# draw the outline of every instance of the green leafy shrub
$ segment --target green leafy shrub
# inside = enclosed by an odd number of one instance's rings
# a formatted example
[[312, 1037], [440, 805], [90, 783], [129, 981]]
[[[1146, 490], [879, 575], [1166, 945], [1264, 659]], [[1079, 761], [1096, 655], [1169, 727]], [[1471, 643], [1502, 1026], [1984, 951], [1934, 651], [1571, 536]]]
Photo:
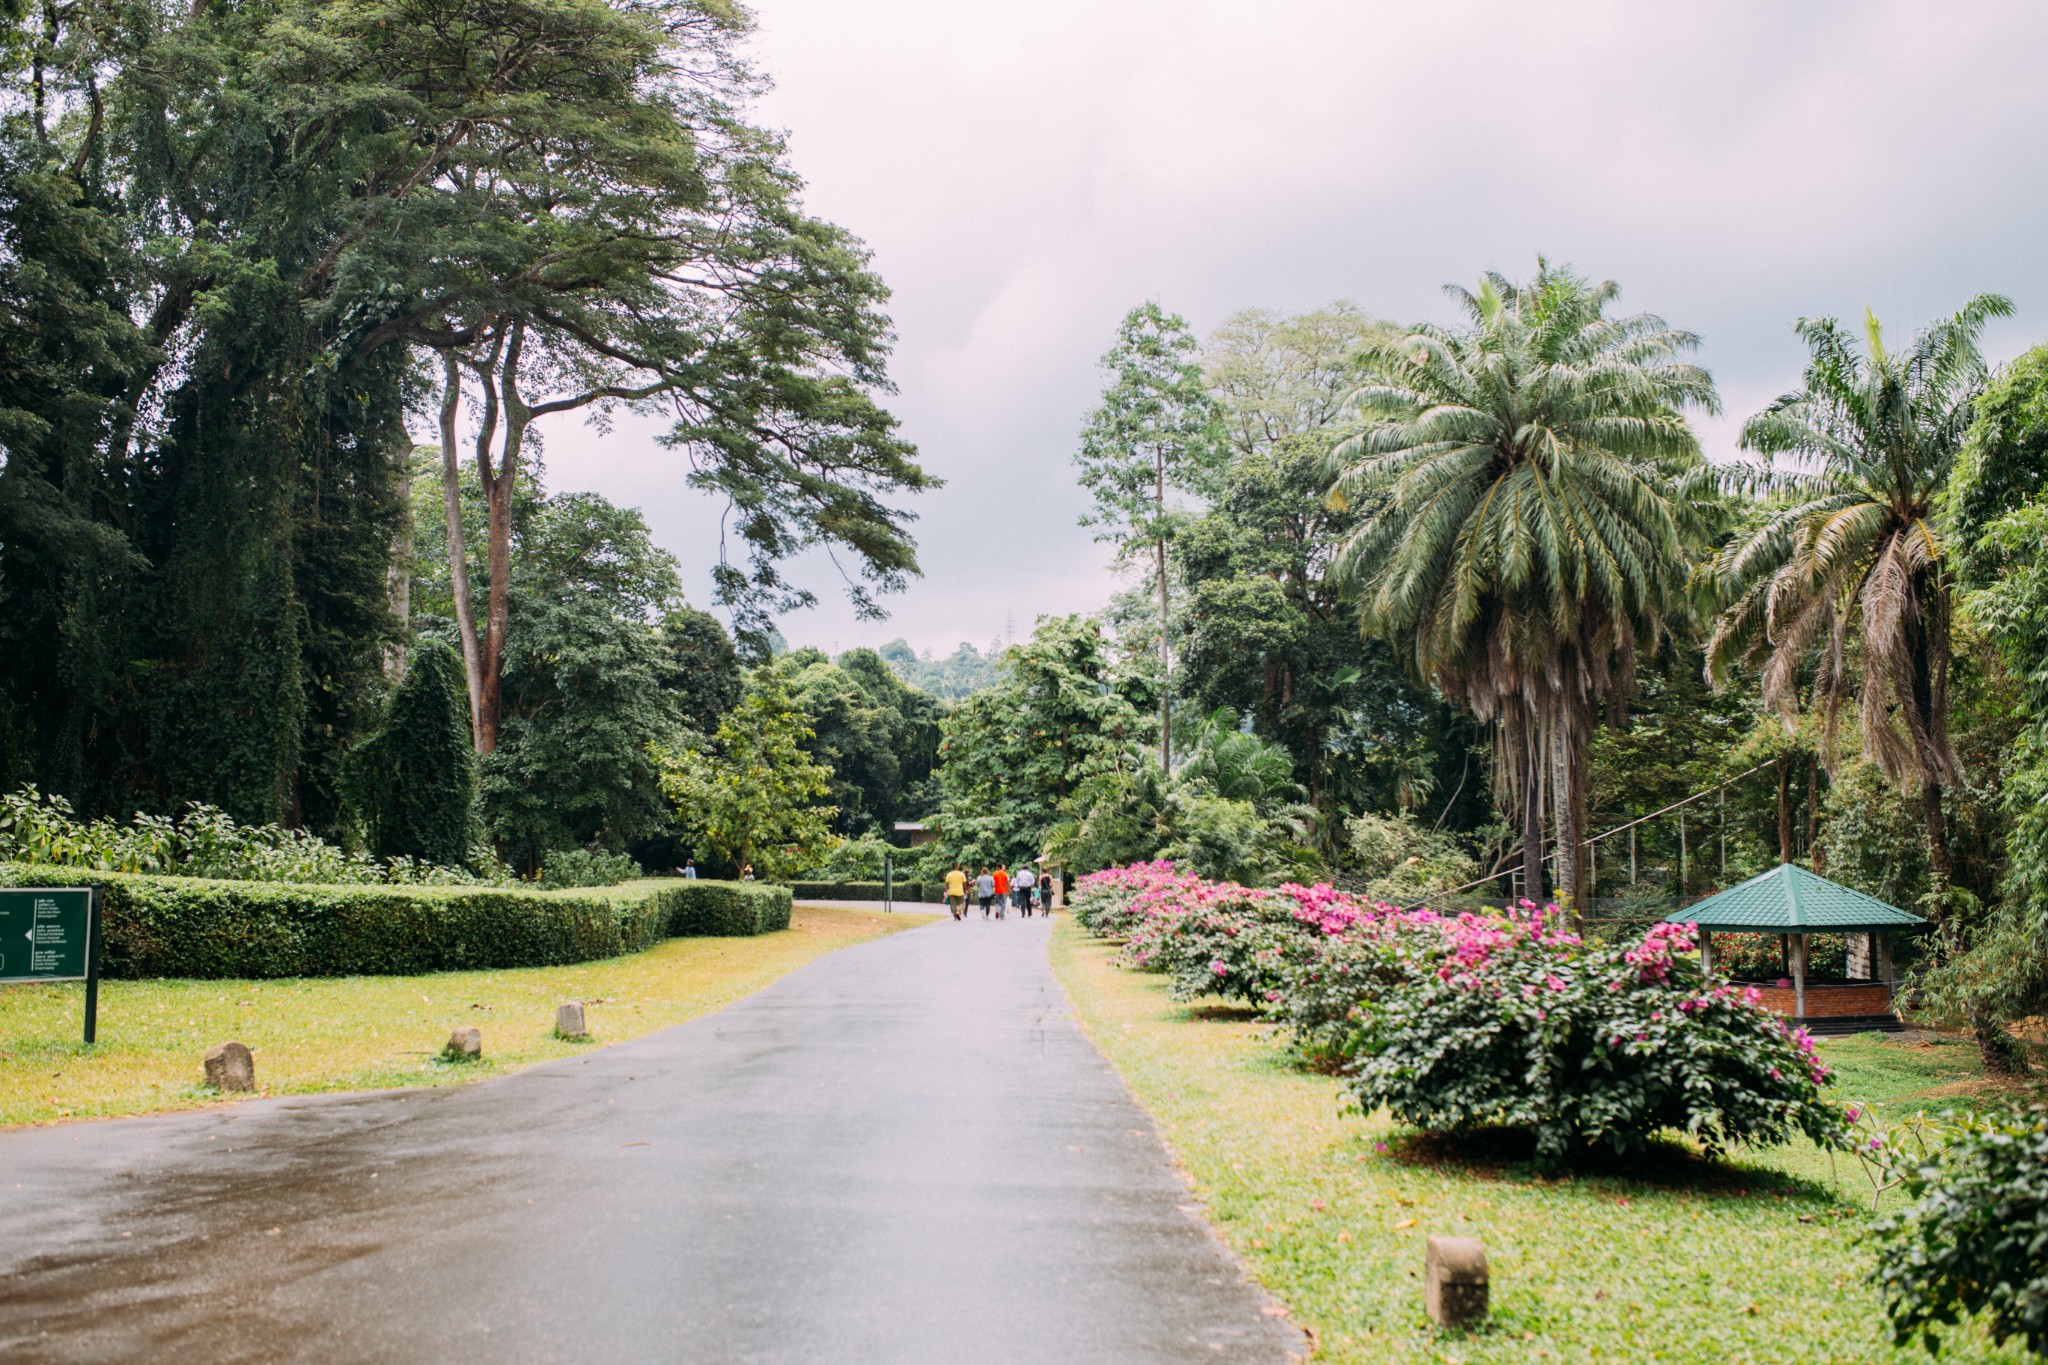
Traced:
[[89, 882], [103, 887], [102, 970], [109, 977], [253, 978], [392, 974], [570, 964], [639, 951], [675, 935], [748, 936], [789, 927], [789, 895], [783, 888], [704, 881], [644, 881], [602, 890], [547, 891], [494, 888], [271, 883], [116, 873], [93, 873], [43, 866], [0, 864], [0, 886], [56, 886]]
[[895, 848], [877, 835], [864, 835], [840, 840], [833, 846], [829, 855], [808, 873], [806, 880], [824, 883], [853, 882], [878, 882], [882, 879], [885, 859], [892, 858], [899, 881], [913, 855], [907, 850]]
[[274, 825], [242, 826], [218, 808], [195, 803], [178, 820], [138, 813], [126, 827], [104, 819], [88, 823], [77, 820], [68, 801], [27, 787], [0, 797], [0, 861], [77, 868], [103, 872], [156, 873], [188, 877], [336, 885], [398, 884], [479, 886], [508, 884], [506, 876], [479, 877], [458, 866], [423, 863], [406, 856], [382, 861], [347, 852], [311, 834]]
[[1877, 1277], [1897, 1340], [1903, 1344], [1918, 1335], [1931, 1352], [1938, 1349], [1936, 1325], [1958, 1325], [1966, 1315], [1986, 1314], [1993, 1339], [2001, 1343], [2017, 1335], [2035, 1355], [2048, 1355], [2048, 1112], [2039, 1111], [2011, 1120], [1966, 1122], [1954, 1140], [1924, 1161], [1908, 1163], [1900, 1183], [1912, 1204], [1874, 1226], [1880, 1247]]
[[661, 883], [679, 892], [670, 932], [679, 936], [745, 936], [788, 929], [794, 900], [790, 888], [772, 884], [696, 879]]
[[382, 728], [359, 747], [352, 760], [371, 845], [380, 856], [451, 866], [460, 865], [466, 857], [475, 810], [477, 775], [462, 660], [446, 642], [427, 638], [410, 650], [404, 676], [392, 694]]
[[555, 889], [611, 886], [641, 877], [641, 870], [633, 858], [621, 853], [573, 849], [550, 852], [545, 857], [538, 883], [542, 888]]

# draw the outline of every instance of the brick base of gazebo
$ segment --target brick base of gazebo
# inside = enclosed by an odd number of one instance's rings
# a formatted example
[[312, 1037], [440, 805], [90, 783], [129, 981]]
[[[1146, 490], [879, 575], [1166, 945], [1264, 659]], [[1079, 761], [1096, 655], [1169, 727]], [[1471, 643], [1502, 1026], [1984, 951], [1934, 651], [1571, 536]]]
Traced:
[[1892, 1008], [1892, 990], [1886, 983], [1877, 981], [1810, 981], [1805, 982], [1805, 1015], [1798, 1015], [1795, 988], [1773, 982], [1741, 982], [1736, 984], [1757, 989], [1766, 1007], [1795, 1021], [1816, 1034], [1833, 1035], [1876, 1030], [1894, 1032], [1904, 1028]]

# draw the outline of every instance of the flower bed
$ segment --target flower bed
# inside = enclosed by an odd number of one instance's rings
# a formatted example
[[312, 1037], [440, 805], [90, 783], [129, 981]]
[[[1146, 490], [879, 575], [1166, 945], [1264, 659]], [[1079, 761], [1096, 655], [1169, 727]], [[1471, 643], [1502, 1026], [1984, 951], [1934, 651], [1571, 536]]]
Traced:
[[1771, 1145], [1800, 1132], [1829, 1147], [1847, 1142], [1844, 1114], [1821, 1096], [1828, 1075], [1804, 1030], [1791, 1031], [1756, 995], [1701, 972], [1690, 927], [1659, 923], [1633, 944], [1590, 945], [1568, 931], [1557, 909], [1529, 904], [1511, 914], [1441, 914], [1366, 902], [1324, 885], [1258, 890], [1195, 878], [1155, 861], [1081, 877], [1076, 888], [1076, 919], [1095, 934], [1121, 940], [1124, 965], [1168, 974], [1177, 998], [1217, 997], [1252, 1002], [1276, 1022], [1305, 1062], [1341, 1072], [1362, 1111], [1386, 1107], [1398, 1118], [1426, 1131], [1451, 1132], [1499, 1126], [1529, 1129], [1545, 1162], [1592, 1144], [1625, 1153], [1667, 1129], [1686, 1133], [1712, 1153], [1736, 1143]]

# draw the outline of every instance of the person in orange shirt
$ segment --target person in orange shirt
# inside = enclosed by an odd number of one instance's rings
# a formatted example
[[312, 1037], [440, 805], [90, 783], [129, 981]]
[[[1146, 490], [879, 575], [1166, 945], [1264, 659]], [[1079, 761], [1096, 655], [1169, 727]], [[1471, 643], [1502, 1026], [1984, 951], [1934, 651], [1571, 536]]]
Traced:
[[997, 866], [993, 871], [993, 875], [996, 915], [998, 919], [1003, 919], [1009, 893], [1009, 879], [1007, 871], [1003, 866]]

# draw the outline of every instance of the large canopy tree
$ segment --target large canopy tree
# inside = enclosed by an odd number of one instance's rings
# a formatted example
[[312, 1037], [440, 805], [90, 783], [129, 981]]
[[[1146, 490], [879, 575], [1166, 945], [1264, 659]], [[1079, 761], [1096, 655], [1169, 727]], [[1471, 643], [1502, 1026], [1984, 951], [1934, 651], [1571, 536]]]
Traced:
[[380, 713], [385, 646], [398, 634], [386, 578], [403, 522], [408, 407], [438, 385], [451, 429], [472, 396], [485, 491], [494, 499], [482, 632], [460, 584], [474, 727], [489, 748], [506, 654], [511, 516], [531, 423], [550, 412], [615, 403], [664, 403], [691, 480], [729, 499], [749, 563], [719, 567], [723, 592], [757, 639], [767, 609], [803, 602], [775, 565], [812, 543], [849, 549], [861, 608], [916, 569], [905, 515], [884, 499], [928, 483], [877, 402], [888, 339], [881, 289], [856, 242], [801, 211], [780, 144], [742, 117], [756, 80], [732, 52], [748, 18], [727, 0], [297, 0], [258, 5], [113, 5], [89, 1], [6, 15], [0, 136], [7, 215], [0, 292], [37, 323], [0, 331], [10, 374], [0, 398], [0, 592], [9, 604], [0, 721], [29, 768], [94, 811], [212, 799], [246, 819], [337, 820], [336, 771]]
[[1183, 319], [1149, 302], [1131, 310], [1120, 324], [1117, 341], [1099, 362], [1111, 379], [1084, 428], [1076, 458], [1082, 486], [1093, 495], [1093, 507], [1080, 518], [1083, 525], [1099, 526], [1098, 539], [1116, 543], [1122, 563], [1149, 556], [1157, 611], [1159, 745], [1161, 770], [1171, 770], [1172, 623], [1168, 550], [1178, 516], [1168, 492], [1202, 491], [1219, 452], [1216, 410], [1199, 365], [1197, 342]]
[[[906, 516], [882, 498], [931, 484], [873, 395], [887, 390], [885, 291], [856, 240], [801, 211], [780, 141], [744, 122], [745, 102], [758, 84], [731, 46], [748, 24], [743, 10], [716, 0], [617, 5], [594, 0], [546, 4], [508, 7], [500, 25], [437, 26], [419, 67], [484, 80], [502, 69], [532, 66], [549, 99], [508, 104], [504, 118], [450, 126], [421, 165], [410, 227], [363, 238], [360, 267], [403, 284], [407, 305], [365, 337], [366, 346], [402, 340], [441, 352], [441, 445], [450, 518], [458, 505], [464, 376], [475, 384], [474, 453], [488, 509], [487, 602], [479, 623], [465, 574], [457, 574], [457, 612], [470, 669], [479, 749], [494, 748], [502, 704], [512, 511], [533, 423], [551, 414], [624, 405], [667, 413], [692, 484], [729, 500], [750, 567], [720, 566], [716, 583], [757, 655], [771, 609], [791, 609], [813, 600], [781, 579], [777, 562], [814, 544], [850, 552], [858, 570], [849, 590], [862, 615], [878, 614], [872, 590], [897, 588], [917, 568]], [[399, 4], [474, 5], [490, 0], [396, 0]]]
[[1948, 730], [1952, 574], [1950, 551], [1936, 518], [1936, 499], [1949, 480], [1987, 374], [1977, 343], [1986, 321], [2011, 314], [2010, 301], [1987, 293], [1917, 334], [1906, 350], [1888, 350], [1876, 318], [1866, 314], [1863, 347], [1836, 319], [1801, 320], [1796, 330], [1811, 351], [1801, 390], [1780, 397], [1744, 425], [1742, 445], [1762, 458], [1734, 477], [1746, 491], [1779, 500], [1778, 508], [1751, 534], [1728, 545], [1710, 568], [1710, 582], [1726, 606], [1709, 643], [1708, 668], [1718, 675], [1736, 660], [1763, 660], [1763, 697], [1790, 716], [1797, 711], [1803, 669], [1815, 660], [1812, 690], [1830, 733], [1846, 701], [1856, 699], [1863, 754], [1895, 782], [1919, 786], [1935, 875], [1945, 883], [1951, 873], [1942, 792], [1963, 776]]
[[1488, 274], [1476, 293], [1450, 288], [1467, 315], [1461, 327], [1423, 326], [1366, 354], [1372, 376], [1353, 395], [1366, 426], [1339, 446], [1333, 494], [1362, 512], [1335, 552], [1331, 574], [1356, 595], [1365, 629], [1392, 642], [1416, 675], [1467, 706], [1496, 736], [1495, 781], [1522, 818], [1524, 871], [1531, 892], [1542, 883], [1543, 812], [1555, 810], [1559, 889], [1582, 900], [1586, 751], [1599, 706], [1627, 698], [1637, 656], [1678, 606], [1687, 578], [1683, 478], [1701, 462], [1685, 409], [1717, 406], [1707, 372], [1678, 358], [1698, 341], [1653, 315], [1606, 316], [1619, 288], [1541, 262], [1526, 284]]

